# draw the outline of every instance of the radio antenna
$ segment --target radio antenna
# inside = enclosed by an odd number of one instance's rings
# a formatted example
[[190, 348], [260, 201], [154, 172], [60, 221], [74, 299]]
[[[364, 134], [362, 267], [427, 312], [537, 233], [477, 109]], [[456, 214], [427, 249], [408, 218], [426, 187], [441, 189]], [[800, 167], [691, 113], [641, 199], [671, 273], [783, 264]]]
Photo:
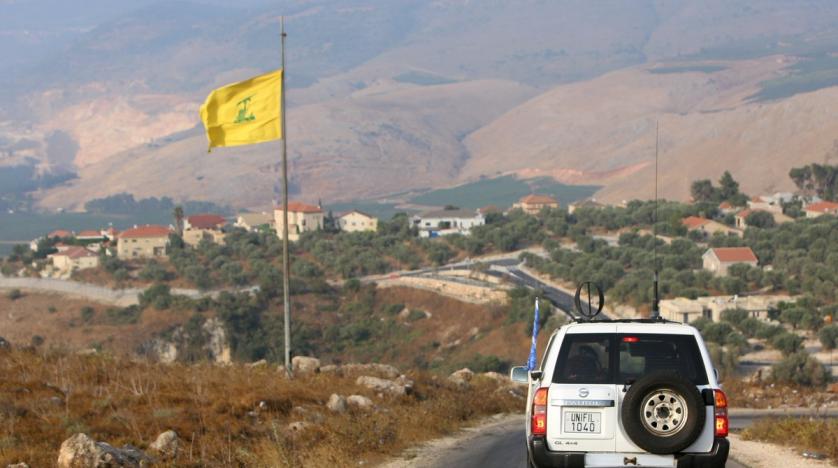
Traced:
[[654, 273], [653, 280], [653, 301], [651, 314], [651, 318], [659, 318], [660, 314], [659, 305], [659, 278], [657, 256], [657, 239], [658, 205], [658, 166], [659, 144], [659, 121], [656, 120], [655, 161], [654, 199], [653, 232], [653, 264]]

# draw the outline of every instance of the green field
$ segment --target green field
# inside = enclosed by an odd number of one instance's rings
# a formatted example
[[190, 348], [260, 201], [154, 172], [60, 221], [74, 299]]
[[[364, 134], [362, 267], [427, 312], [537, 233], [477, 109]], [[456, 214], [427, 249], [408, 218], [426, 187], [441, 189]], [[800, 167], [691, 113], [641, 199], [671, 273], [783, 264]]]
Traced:
[[463, 208], [474, 209], [490, 205], [494, 205], [502, 209], [507, 208], [523, 196], [534, 193], [554, 196], [563, 205], [592, 196], [601, 187], [597, 186], [575, 185], [567, 185], [560, 183], [549, 177], [543, 177], [531, 179], [519, 179], [514, 176], [505, 176], [492, 179], [484, 179], [452, 188], [431, 191], [413, 198], [409, 201], [414, 204], [440, 206], [453, 205]]
[[4, 255], [11, 251], [15, 242], [27, 242], [57, 229], [76, 231], [87, 229], [98, 229], [106, 228], [111, 224], [118, 229], [123, 229], [138, 224], [162, 224], [167, 225], [172, 222], [170, 213], [152, 212], [134, 215], [118, 215], [79, 213], [0, 213], [0, 255]]
[[810, 92], [829, 87], [838, 86], [838, 57], [827, 55], [805, 58], [788, 69], [789, 74], [782, 77], [762, 82], [760, 91], [749, 97], [750, 101], [757, 102], [768, 101], [786, 98], [796, 94]]
[[336, 216], [340, 213], [348, 212], [355, 209], [376, 217], [383, 220], [389, 220], [395, 214], [399, 212], [409, 212], [409, 210], [397, 209], [395, 204], [391, 203], [380, 203], [373, 200], [359, 200], [359, 201], [331, 204], [324, 206], [325, 211], [330, 211]]
[[712, 73], [728, 69], [724, 66], [694, 64], [696, 65], [688, 65], [670, 66], [653, 68], [648, 70], [651, 74], [662, 74], [685, 73], [693, 72], [704, 73]]

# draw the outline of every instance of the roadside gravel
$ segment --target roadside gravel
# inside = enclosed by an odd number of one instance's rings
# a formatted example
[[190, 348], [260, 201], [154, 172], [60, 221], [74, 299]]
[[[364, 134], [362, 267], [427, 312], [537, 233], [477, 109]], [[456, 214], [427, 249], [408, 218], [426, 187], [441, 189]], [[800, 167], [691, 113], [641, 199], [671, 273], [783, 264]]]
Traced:
[[838, 466], [828, 461], [821, 461], [803, 458], [799, 452], [791, 448], [773, 444], [743, 440], [738, 434], [731, 434], [729, 438], [731, 443], [731, 457], [751, 468], [771, 468], [776, 467], [791, 468], [834, 467]]

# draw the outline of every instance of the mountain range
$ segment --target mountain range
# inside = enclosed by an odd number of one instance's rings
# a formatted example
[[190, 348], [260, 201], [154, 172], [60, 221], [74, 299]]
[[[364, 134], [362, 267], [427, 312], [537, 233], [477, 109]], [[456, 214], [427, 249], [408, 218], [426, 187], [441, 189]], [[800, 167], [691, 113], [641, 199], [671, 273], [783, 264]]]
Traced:
[[296, 199], [341, 201], [381, 198], [512, 173], [524, 178], [549, 175], [563, 182], [602, 185], [598, 198], [610, 201], [652, 197], [656, 125], [660, 132], [660, 188], [662, 196], [684, 199], [693, 178], [715, 178], [728, 168], [749, 192], [789, 189], [788, 169], [802, 163], [837, 159], [838, 4], [830, 0], [658, 1], [600, 1], [339, 0], [222, 2], [139, 1], [117, 6], [101, 0], [71, 11], [58, 0], [0, 0], [1, 31], [9, 59], [0, 66], [0, 168], [33, 165], [42, 173], [69, 171], [78, 177], [34, 193], [41, 207], [75, 209], [91, 199], [116, 193], [207, 200], [240, 207], [263, 208], [278, 198], [278, 143], [208, 151], [196, 111], [211, 88], [279, 67], [279, 17], [287, 17], [288, 141], [292, 193]]

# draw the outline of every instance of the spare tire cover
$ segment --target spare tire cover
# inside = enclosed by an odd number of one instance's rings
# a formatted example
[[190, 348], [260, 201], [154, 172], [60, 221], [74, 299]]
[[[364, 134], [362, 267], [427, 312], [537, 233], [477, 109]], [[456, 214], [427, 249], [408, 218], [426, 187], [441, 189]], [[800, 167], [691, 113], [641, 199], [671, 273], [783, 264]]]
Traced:
[[648, 452], [656, 454], [672, 454], [682, 451], [694, 442], [702, 432], [706, 419], [706, 410], [704, 401], [696, 386], [679, 374], [671, 372], [655, 372], [638, 379], [630, 388], [623, 399], [621, 414], [622, 425], [629, 438], [639, 447]]

